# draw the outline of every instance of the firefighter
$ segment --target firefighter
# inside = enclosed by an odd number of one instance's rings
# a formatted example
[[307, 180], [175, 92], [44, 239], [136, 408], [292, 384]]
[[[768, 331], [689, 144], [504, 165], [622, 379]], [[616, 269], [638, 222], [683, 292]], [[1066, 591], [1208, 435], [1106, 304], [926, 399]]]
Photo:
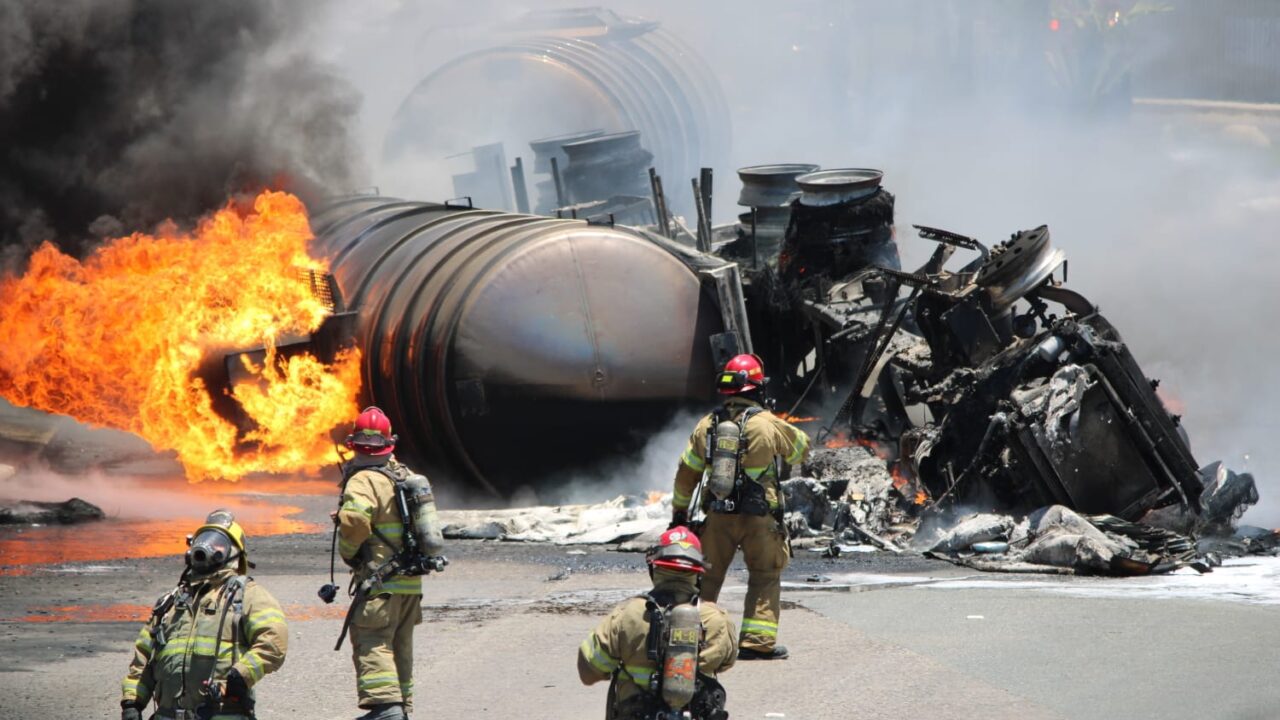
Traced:
[[728, 568], [737, 550], [741, 548], [749, 573], [738, 659], [784, 659], [788, 649], [776, 643], [779, 622], [781, 573], [790, 560], [790, 545], [783, 522], [779, 480], [782, 463], [797, 465], [808, 455], [809, 437], [801, 430], [775, 416], [763, 406], [766, 378], [760, 357], [745, 353], [731, 359], [717, 378], [717, 390], [727, 398], [722, 406], [699, 421], [678, 464], [673, 493], [673, 526], [686, 524], [693, 492], [701, 483], [700, 506], [708, 515], [700, 536], [710, 569], [700, 585], [703, 600], [717, 601]]
[[[358, 417], [345, 445], [355, 453], [344, 467], [342, 503], [337, 515], [339, 553], [352, 570], [357, 585], [369, 578], [403, 548], [404, 526], [397, 503], [396, 481], [410, 476], [409, 470], [392, 456], [396, 441], [389, 418], [378, 407], [368, 407]], [[412, 708], [413, 629], [422, 622], [422, 576], [393, 574], [378, 581], [367, 597], [356, 599], [350, 628], [359, 707], [368, 711], [360, 720], [394, 720], [406, 717]]]
[[[610, 679], [606, 720], [650, 720], [661, 712], [686, 710], [694, 720], [726, 720], [725, 693], [715, 676], [733, 666], [736, 659], [735, 630], [726, 612], [711, 602], [698, 600], [698, 581], [706, 569], [698, 537], [682, 526], [667, 530], [645, 557], [654, 589], [617, 606], [580, 645], [577, 662], [580, 679], [586, 686]], [[667, 632], [650, 633], [657, 621], [665, 622]], [[679, 646], [682, 628], [693, 642], [683, 647]]]
[[122, 720], [140, 720], [147, 704], [153, 700], [157, 710], [152, 717], [161, 720], [212, 718], [235, 720], [254, 717], [254, 686], [267, 674], [276, 671], [285, 661], [289, 633], [283, 611], [271, 594], [246, 575], [249, 566], [243, 530], [227, 510], [215, 510], [187, 541], [186, 566], [175, 589], [159, 599], [136, 639], [134, 656], [122, 684]]

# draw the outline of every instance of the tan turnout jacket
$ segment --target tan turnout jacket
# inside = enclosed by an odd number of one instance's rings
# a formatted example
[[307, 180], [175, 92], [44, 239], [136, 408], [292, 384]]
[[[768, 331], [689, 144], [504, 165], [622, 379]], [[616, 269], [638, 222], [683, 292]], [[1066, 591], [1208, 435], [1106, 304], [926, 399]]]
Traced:
[[[617, 673], [616, 701], [620, 702], [647, 688], [656, 666], [646, 657], [646, 640], [650, 624], [645, 616], [646, 600], [640, 596], [628, 600], [616, 607], [596, 628], [579, 648], [578, 666], [580, 678], [585, 685], [609, 679]], [[736, 631], [727, 613], [713, 602], [700, 602], [699, 606], [702, 623], [705, 630], [705, 643], [699, 654], [699, 673], [712, 677], [732, 667], [737, 657]]]
[[[238, 615], [233, 602], [224, 624], [222, 620], [227, 598], [220, 590], [237, 574], [233, 568], [225, 568], [205, 578], [189, 582], [189, 602], [178, 601], [163, 617], [149, 619], [136, 638], [134, 656], [122, 684], [122, 699], [143, 705], [154, 699], [161, 715], [172, 716], [179, 707], [191, 713], [206, 700], [204, 684], [217, 664], [213, 675], [215, 682], [222, 682], [232, 667], [236, 668], [251, 688], [264, 676], [280, 668], [284, 661], [288, 645], [288, 629], [282, 608], [270, 593], [250, 578], [246, 578]], [[244, 708], [228, 704], [219, 709], [222, 713], [235, 714]], [[162, 633], [165, 642], [161, 648], [158, 642]]]
[[[772, 509], [778, 507], [778, 480], [774, 458], [780, 458], [788, 464], [795, 465], [803, 461], [808, 452], [810, 441], [806, 433], [768, 411], [761, 411], [749, 418], [746, 424], [747, 449], [743, 456], [742, 469], [747, 476], [764, 486], [766, 499]], [[707, 440], [715, 415], [707, 414], [697, 424], [681, 457], [673, 489], [673, 507], [678, 510], [688, 509], [694, 490], [708, 467]], [[735, 422], [748, 407], [760, 407], [757, 403], [732, 397], [727, 403]]]
[[[357, 582], [365, 580], [369, 573], [368, 563], [380, 566], [394, 555], [403, 540], [403, 525], [397, 505], [394, 481], [377, 469], [359, 469], [350, 476], [344, 487], [339, 515], [339, 550], [341, 557], [354, 567]], [[421, 576], [396, 576], [389, 577], [374, 595], [386, 593], [410, 595], [422, 593]], [[392, 457], [388, 457], [386, 464], [393, 470], [404, 468]], [[374, 528], [395, 545], [394, 550], [373, 533]], [[376, 459], [361, 459], [367, 462], [377, 462]]]

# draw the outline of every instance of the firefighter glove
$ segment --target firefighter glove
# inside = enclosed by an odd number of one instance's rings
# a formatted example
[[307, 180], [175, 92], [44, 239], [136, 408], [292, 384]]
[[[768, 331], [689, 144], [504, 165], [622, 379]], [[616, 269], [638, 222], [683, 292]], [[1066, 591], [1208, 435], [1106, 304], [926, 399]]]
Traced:
[[227, 673], [224, 697], [225, 701], [234, 703], [248, 710], [252, 710], [253, 701], [249, 694], [249, 689], [245, 680], [237, 668], [233, 668]]

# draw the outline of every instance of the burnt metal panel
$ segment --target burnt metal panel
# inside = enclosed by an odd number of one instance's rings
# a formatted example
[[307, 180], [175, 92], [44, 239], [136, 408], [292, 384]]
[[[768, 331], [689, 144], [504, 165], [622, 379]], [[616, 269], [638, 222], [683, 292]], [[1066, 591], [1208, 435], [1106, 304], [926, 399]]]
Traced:
[[1170, 484], [1148, 461], [1142, 445], [1129, 432], [1124, 432], [1126, 409], [1116, 403], [1095, 369], [1090, 368], [1094, 382], [1081, 398], [1079, 409], [1060, 432], [1069, 434], [1069, 439], [1053, 441], [1042, 417], [1038, 417], [1015, 434], [1026, 457], [1035, 457], [1035, 480], [1040, 486], [1039, 504], [1060, 503], [1085, 514], [1108, 513], [1135, 520], [1165, 493]]

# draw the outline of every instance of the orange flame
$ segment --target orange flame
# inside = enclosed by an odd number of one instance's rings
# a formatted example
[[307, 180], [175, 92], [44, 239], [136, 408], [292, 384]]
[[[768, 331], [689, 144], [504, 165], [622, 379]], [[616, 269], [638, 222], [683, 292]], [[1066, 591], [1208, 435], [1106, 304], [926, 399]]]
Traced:
[[892, 479], [892, 487], [897, 490], [901, 491], [910, 481], [900, 470], [898, 464], [894, 463], [890, 468], [890, 472]]
[[815, 416], [797, 416], [791, 415], [785, 412], [778, 412], [775, 416], [789, 423], [796, 424], [807, 423], [817, 421], [819, 418]]
[[648, 505], [654, 505], [660, 503], [665, 498], [667, 494], [659, 490], [654, 490], [648, 492], [645, 504]]
[[[328, 431], [354, 414], [360, 382], [359, 351], [342, 351], [329, 366], [306, 354], [283, 358], [274, 350], [277, 337], [314, 332], [330, 310], [299, 277], [303, 272], [325, 273], [328, 264], [307, 256], [312, 235], [302, 202], [288, 193], [262, 192], [249, 208], [230, 202], [186, 234], [168, 222], [154, 235], [136, 234], [110, 241], [81, 263], [46, 243], [34, 253], [25, 276], [0, 279], [0, 395], [11, 402], [138, 434], [159, 450], [175, 450], [190, 479], [240, 478], [248, 473], [313, 471], [327, 461]], [[195, 373], [207, 356], [260, 346], [267, 348], [262, 366], [244, 362], [254, 382], [231, 389], [254, 427], [244, 435], [213, 409], [209, 388]]]
[[869, 438], [858, 436], [851, 437], [847, 431], [836, 431], [823, 443], [825, 448], [834, 449], [858, 446], [867, 448], [877, 457], [882, 460], [888, 460], [892, 454], [889, 447]]
[[823, 446], [829, 449], [836, 449], [854, 446], [854, 443], [847, 431], [840, 430], [833, 433], [824, 441]]
[[890, 473], [892, 477], [892, 485], [903, 497], [908, 499], [916, 505], [921, 506], [926, 504], [928, 500], [928, 494], [906, 473], [902, 471], [901, 463], [893, 463], [890, 467]]

